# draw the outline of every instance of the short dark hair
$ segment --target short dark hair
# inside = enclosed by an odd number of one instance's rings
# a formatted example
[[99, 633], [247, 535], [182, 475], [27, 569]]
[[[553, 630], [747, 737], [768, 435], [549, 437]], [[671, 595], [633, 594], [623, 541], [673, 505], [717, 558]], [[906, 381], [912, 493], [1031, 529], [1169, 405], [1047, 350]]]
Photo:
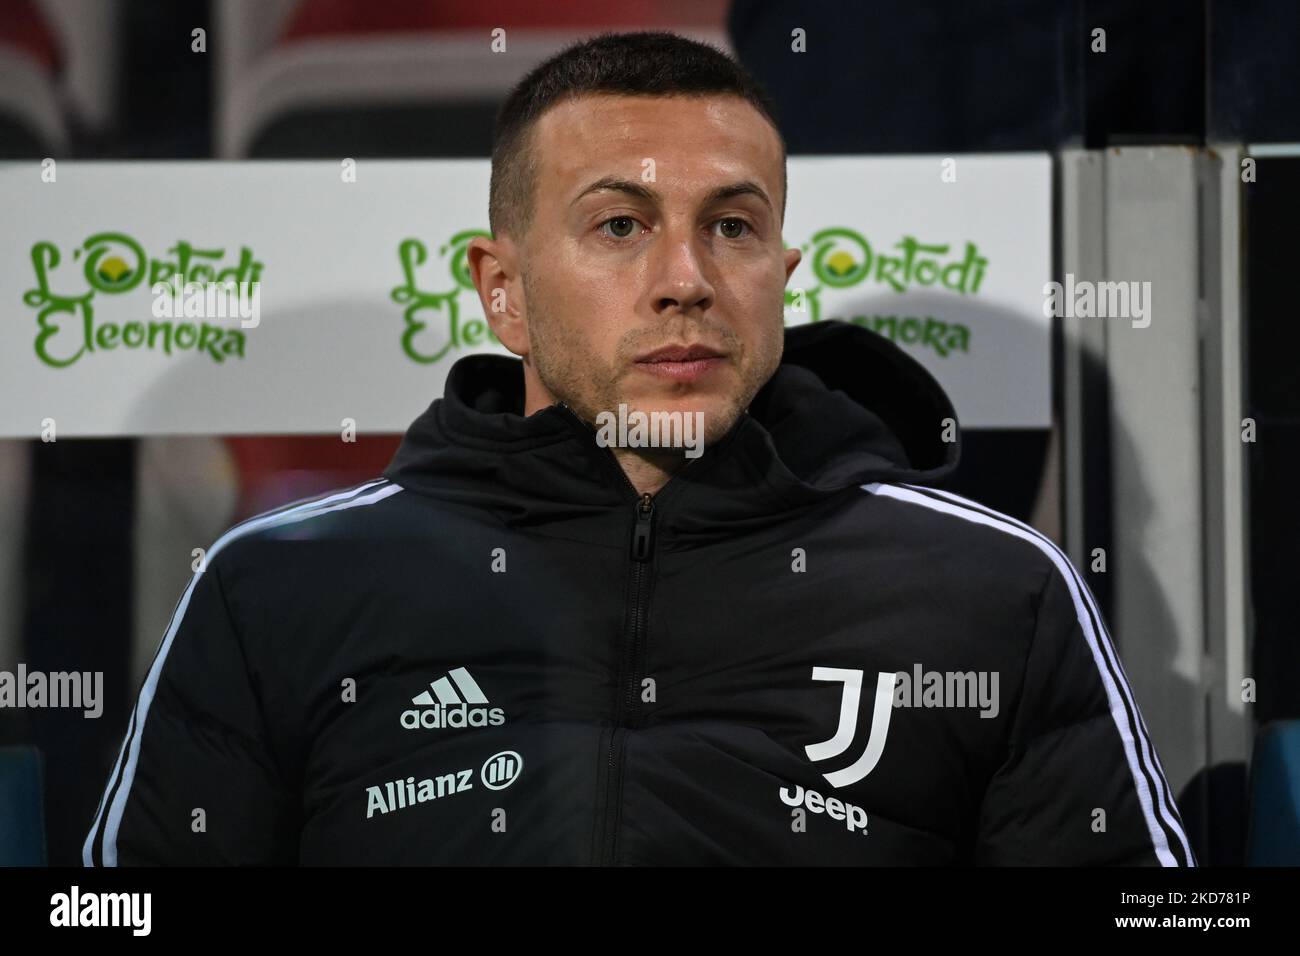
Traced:
[[556, 103], [589, 94], [612, 94], [636, 96], [708, 95], [731, 94], [747, 100], [771, 123], [782, 149], [782, 221], [784, 217], [787, 182], [785, 162], [786, 146], [775, 117], [775, 107], [761, 86], [738, 62], [716, 47], [664, 31], [606, 33], [571, 45], [530, 71], [511, 91], [497, 115], [492, 153], [488, 223], [494, 236], [509, 235], [518, 239], [526, 234], [533, 218], [538, 169], [532, 148], [533, 128], [543, 113]]

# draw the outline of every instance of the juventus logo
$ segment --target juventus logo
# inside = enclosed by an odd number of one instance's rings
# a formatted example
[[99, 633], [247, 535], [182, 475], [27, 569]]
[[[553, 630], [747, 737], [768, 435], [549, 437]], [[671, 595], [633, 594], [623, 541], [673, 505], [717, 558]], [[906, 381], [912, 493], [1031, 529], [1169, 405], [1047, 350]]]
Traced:
[[[835, 734], [826, 741], [806, 746], [807, 757], [815, 763], [840, 756], [848, 749], [855, 736], [864, 674], [863, 670], [813, 666], [812, 680], [840, 682], [844, 684], [838, 725]], [[853, 784], [866, 777], [875, 767], [883, 753], [893, 706], [894, 689], [897, 676], [894, 672], [880, 672], [878, 675], [870, 734], [865, 751], [854, 763], [840, 770], [822, 775], [832, 786], [838, 788]]]

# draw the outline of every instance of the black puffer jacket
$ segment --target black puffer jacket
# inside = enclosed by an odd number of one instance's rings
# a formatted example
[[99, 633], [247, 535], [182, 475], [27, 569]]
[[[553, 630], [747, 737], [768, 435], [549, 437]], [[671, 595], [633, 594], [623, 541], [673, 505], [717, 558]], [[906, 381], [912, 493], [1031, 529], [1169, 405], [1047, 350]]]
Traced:
[[957, 459], [950, 402], [928, 373], [888, 341], [853, 325], [823, 322], [788, 330], [784, 362], [731, 431], [644, 501], [588, 427], [560, 404], [523, 418], [521, 363], [499, 356], [466, 356], [452, 368], [444, 397], [415, 421], [383, 479], [248, 520], [221, 537], [182, 597], [143, 688], [85, 847], [86, 863], [258, 863], [865, 864], [1192, 863], [1188, 842], [1124, 673], [1085, 584], [1056, 547], [1031, 529], [969, 501], [922, 487], [949, 472]]

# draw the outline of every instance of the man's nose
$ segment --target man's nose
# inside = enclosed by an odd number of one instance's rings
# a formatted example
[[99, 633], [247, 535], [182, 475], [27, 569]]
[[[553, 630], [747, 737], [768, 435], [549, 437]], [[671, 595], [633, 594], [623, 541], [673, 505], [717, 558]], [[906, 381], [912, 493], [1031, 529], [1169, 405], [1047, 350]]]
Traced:
[[654, 308], [657, 313], [675, 310], [685, 313], [703, 312], [712, 305], [715, 292], [705, 272], [705, 259], [707, 252], [700, 237], [684, 229], [666, 231], [653, 252], [655, 258], [652, 297]]

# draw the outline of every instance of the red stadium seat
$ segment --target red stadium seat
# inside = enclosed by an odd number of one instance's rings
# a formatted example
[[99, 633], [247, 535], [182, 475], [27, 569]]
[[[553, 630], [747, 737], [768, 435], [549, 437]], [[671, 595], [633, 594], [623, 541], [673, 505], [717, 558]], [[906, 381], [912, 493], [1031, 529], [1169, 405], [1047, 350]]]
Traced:
[[32, 0], [9, 0], [0, 21], [0, 159], [30, 158], [67, 153], [68, 132], [57, 94], [56, 79], [61, 63], [58, 43], [39, 6]]
[[[217, 85], [217, 149], [222, 157], [487, 156], [494, 112], [509, 88], [532, 67], [580, 37], [615, 29], [669, 29], [729, 49], [725, 28], [727, 0], [633, 0], [627, 3], [539, 3], [522, 0], [474, 4], [401, 0], [376, 4], [362, 0], [314, 0], [262, 2], [220, 0], [218, 48], [223, 59]], [[507, 53], [494, 53], [490, 47], [491, 29], [506, 29]]]
[[23, 52], [33, 59], [50, 74], [54, 73], [58, 65], [58, 51], [55, 38], [38, 5], [32, 0], [9, 0], [4, 17], [0, 19], [0, 47]]
[[319, 494], [334, 488], [345, 487], [379, 476], [392, 458], [401, 439], [400, 435], [358, 437], [356, 443], [345, 443], [336, 436], [265, 436], [231, 437], [224, 439], [238, 469], [239, 497], [232, 523], [294, 500]]
[[720, 29], [728, 6], [726, 2], [665, 2], [661, 0], [623, 0], [617, 4], [592, 0], [586, 2], [540, 3], [535, 0], [499, 0], [489, 3], [433, 2], [426, 0], [390, 0], [381, 4], [359, 0], [306, 0], [295, 10], [281, 41], [286, 43], [314, 36], [345, 34], [355, 36], [366, 33], [465, 30], [488, 30], [499, 26], [514, 29], [588, 31], [594, 29]]

